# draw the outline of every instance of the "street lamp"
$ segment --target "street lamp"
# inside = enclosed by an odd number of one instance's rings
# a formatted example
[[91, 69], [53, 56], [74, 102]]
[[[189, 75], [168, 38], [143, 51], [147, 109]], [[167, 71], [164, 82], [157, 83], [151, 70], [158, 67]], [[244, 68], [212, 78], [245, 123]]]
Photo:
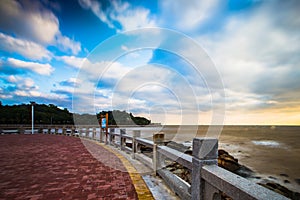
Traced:
[[32, 101], [29, 103], [31, 103], [32, 109], [32, 134], [34, 134], [34, 106], [36, 103]]

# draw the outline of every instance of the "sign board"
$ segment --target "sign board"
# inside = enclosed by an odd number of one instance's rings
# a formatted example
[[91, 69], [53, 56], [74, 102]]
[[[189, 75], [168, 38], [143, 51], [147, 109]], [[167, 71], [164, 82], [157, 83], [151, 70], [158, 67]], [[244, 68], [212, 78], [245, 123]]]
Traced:
[[106, 128], [106, 118], [102, 118], [101, 121], [101, 128]]

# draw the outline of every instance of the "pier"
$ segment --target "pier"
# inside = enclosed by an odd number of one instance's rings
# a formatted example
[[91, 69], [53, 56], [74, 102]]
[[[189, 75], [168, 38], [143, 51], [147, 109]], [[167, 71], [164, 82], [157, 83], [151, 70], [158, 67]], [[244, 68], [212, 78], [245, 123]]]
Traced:
[[[259, 199], [273, 199], [271, 200], [287, 199], [286, 197], [267, 189], [248, 180], [232, 173], [222, 168], [218, 167], [217, 162], [218, 144], [218, 140], [214, 138], [194, 138], [193, 141], [192, 155], [185, 154], [169, 147], [165, 143], [163, 133], [153, 133], [153, 140], [148, 140], [141, 137], [141, 131], [136, 128], [131, 134], [127, 133], [126, 128], [110, 127], [106, 137], [105, 133], [101, 131], [98, 126], [62, 126], [40, 125], [35, 127], [34, 133], [49, 135], [56, 135], [77, 136], [103, 144], [108, 147], [112, 146], [131, 155], [132, 158], [139, 161], [152, 169], [154, 175], [160, 176], [173, 192], [178, 195], [181, 199], [203, 200], [210, 199], [214, 200], [221, 199], [221, 195], [225, 194], [233, 199], [242, 199], [246, 200]], [[192, 180], [191, 185], [167, 169], [166, 164], [169, 160], [176, 162], [189, 170], [192, 175]], [[30, 133], [30, 127], [22, 126], [1, 126], [1, 130], [2, 134], [10, 134], [14, 132], [22, 134]], [[151, 150], [151, 154], [142, 151], [142, 147], [146, 147]], [[72, 137], [63, 137], [66, 138], [74, 138]]]

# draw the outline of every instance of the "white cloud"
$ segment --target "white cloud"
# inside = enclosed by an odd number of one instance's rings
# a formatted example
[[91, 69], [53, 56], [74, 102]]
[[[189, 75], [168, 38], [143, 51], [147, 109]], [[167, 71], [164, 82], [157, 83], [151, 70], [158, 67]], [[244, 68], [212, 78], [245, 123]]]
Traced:
[[125, 51], [129, 51], [129, 48], [127, 46], [123, 45], [121, 45], [121, 49]]
[[113, 3], [113, 7], [116, 12], [112, 12], [110, 15], [111, 19], [120, 23], [122, 27], [121, 31], [122, 30], [126, 31], [131, 30], [137, 29], [138, 28], [153, 27], [157, 26], [155, 20], [151, 19], [149, 10], [142, 8], [130, 9], [129, 6], [125, 6], [120, 3], [121, 2], [116, 1]]
[[50, 101], [65, 102], [68, 97], [66, 94], [47, 93], [46, 91], [41, 92], [39, 86], [35, 83], [33, 79], [16, 75], [12, 75], [3, 78], [6, 82], [6, 86], [0, 89], [0, 95], [2, 98], [9, 99], [18, 103], [29, 100], [29, 98], [33, 98], [42, 100], [46, 100], [48, 102]]
[[57, 17], [49, 10], [45, 8], [37, 1], [21, 1], [21, 2], [13, 0], [4, 0], [0, 5], [0, 18], [6, 20], [0, 20], [0, 25], [3, 31], [15, 34], [18, 38], [45, 46], [53, 45], [56, 46], [63, 51], [69, 52], [70, 50], [73, 54], [77, 54], [81, 49], [81, 44], [73, 40], [66, 36], [62, 35], [59, 29], [59, 21]]
[[62, 61], [68, 65], [75, 68], [80, 68], [84, 62], [85, 60], [85, 58], [78, 57], [72, 56], [56, 56], [55, 58], [58, 60]]
[[49, 63], [45, 64], [34, 62], [29, 62], [16, 59], [12, 58], [8, 58], [6, 64], [13, 68], [29, 70], [42, 75], [50, 75], [54, 70], [54, 69]]
[[6, 79], [9, 83], [16, 84], [18, 89], [29, 90], [31, 90], [38, 89], [38, 85], [37, 87], [34, 82], [31, 78], [24, 78], [19, 76], [11, 75], [6, 78]]
[[59, 85], [69, 87], [73, 87], [71, 88], [75, 87], [79, 87], [82, 82], [79, 78], [76, 78], [72, 77], [68, 79], [60, 82]]
[[70, 51], [74, 54], [77, 55], [81, 50], [81, 46], [80, 42], [75, 42], [77, 41], [72, 40], [69, 38], [60, 34], [58, 34], [56, 38], [56, 43], [58, 47], [59, 48], [63, 51], [67, 52]]
[[228, 105], [228, 109], [241, 109], [245, 108], [250, 109], [261, 109], [265, 107], [276, 106], [267, 102], [271, 102], [285, 101], [285, 106], [290, 106], [286, 99], [292, 99], [299, 98], [300, 83], [297, 77], [300, 73], [299, 67], [300, 59], [299, 55], [300, 51], [300, 38], [299, 34], [300, 28], [300, 20], [297, 21], [299, 4], [297, 1], [281, 3], [274, 1], [268, 1], [255, 9], [244, 17], [236, 16], [232, 16], [228, 21], [223, 30], [214, 34], [210, 33], [199, 37], [198, 40], [207, 50], [221, 73], [225, 86], [230, 92], [228, 96], [231, 100]]
[[119, 31], [126, 31], [135, 29], [139, 28], [152, 27], [156, 26], [156, 22], [150, 15], [150, 10], [141, 7], [133, 8], [128, 2], [116, 1], [112, 1], [110, 6], [104, 10], [103, 6], [99, 2], [90, 0], [79, 0], [80, 5], [85, 9], [90, 9], [100, 20], [108, 25], [108, 27], [116, 29]]
[[10, 52], [16, 52], [25, 57], [35, 60], [40, 60], [45, 59], [49, 60], [50, 59], [52, 55], [51, 54], [47, 49], [40, 45], [34, 42], [21, 39], [18, 39], [2, 33], [0, 33], [0, 49], [3, 50]]
[[36, 42], [44, 44], [48, 44], [54, 41], [56, 35], [59, 31], [59, 22], [55, 15], [50, 11], [45, 9], [35, 2], [28, 2], [24, 1], [20, 2], [12, 0], [4, 0], [0, 5], [0, 18], [8, 20], [0, 20], [0, 25], [5, 28], [14, 32], [18, 36], [29, 39]]
[[175, 28], [185, 32], [196, 29], [210, 17], [214, 14], [214, 10], [220, 2], [219, 0], [211, 0], [207, 1], [191, 0], [188, 1], [184, 0], [179, 0], [175, 1], [169, 0], [160, 1], [160, 6], [162, 11], [162, 15], [160, 23], [164, 25], [170, 26], [170, 23], [172, 28]]
[[113, 28], [114, 26], [107, 17], [106, 13], [105, 13], [101, 10], [103, 9], [101, 4], [97, 1], [87, 0], [78, 0], [79, 4], [85, 9], [91, 9], [94, 14], [103, 22], [107, 24], [110, 28]]
[[[94, 63], [87, 59], [85, 59], [81, 66], [81, 70], [79, 76], [79, 78], [87, 81], [92, 81], [94, 82], [102, 79], [109, 79], [118, 80], [132, 69], [135, 67], [129, 67], [122, 64], [118, 62], [106, 61], [102, 61], [96, 62]], [[74, 62], [74, 64], [76, 60], [75, 58]]]

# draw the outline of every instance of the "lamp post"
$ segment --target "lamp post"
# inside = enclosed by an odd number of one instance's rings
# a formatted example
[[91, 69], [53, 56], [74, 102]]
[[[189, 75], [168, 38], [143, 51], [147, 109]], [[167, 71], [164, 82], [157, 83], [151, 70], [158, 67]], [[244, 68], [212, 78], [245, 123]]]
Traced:
[[30, 104], [31, 102], [32, 110], [32, 134], [34, 134], [34, 108], [35, 102], [31, 101]]

